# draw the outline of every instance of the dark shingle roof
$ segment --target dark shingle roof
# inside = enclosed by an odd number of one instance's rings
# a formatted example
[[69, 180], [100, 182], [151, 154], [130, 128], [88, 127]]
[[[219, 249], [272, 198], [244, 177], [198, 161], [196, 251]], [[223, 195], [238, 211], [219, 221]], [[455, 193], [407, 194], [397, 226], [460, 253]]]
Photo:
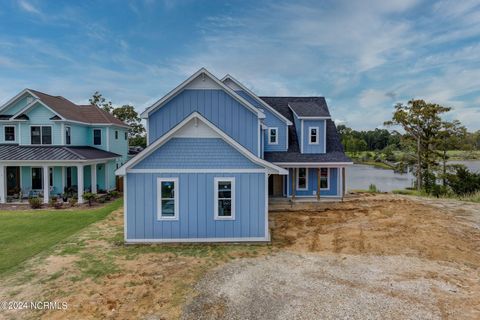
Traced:
[[95, 148], [86, 146], [74, 146], [70, 147], [58, 146], [21, 146], [14, 144], [2, 144], [0, 147], [0, 160], [9, 161], [19, 161], [23, 160], [36, 161], [70, 160], [78, 161], [87, 160], [103, 159], [120, 157], [120, 155]]
[[329, 111], [324, 98], [320, 97], [321, 98], [309, 101], [293, 101], [288, 103], [289, 107], [300, 117], [330, 117]]
[[[264, 156], [267, 161], [276, 163], [287, 162], [352, 162], [345, 154], [335, 124], [331, 119], [326, 119], [327, 126], [326, 131], [327, 137], [325, 154], [304, 154], [300, 153], [300, 148], [295, 128], [295, 124], [289, 126], [289, 144], [287, 152], [265, 152]], [[309, 103], [315, 103], [329, 115], [328, 107], [323, 97], [259, 97], [279, 112], [288, 119], [294, 123], [292, 110], [288, 107], [292, 102]], [[323, 100], [323, 104], [318, 102]]]
[[93, 105], [77, 105], [65, 98], [60, 96], [54, 96], [30, 89], [29, 90], [54, 111], [67, 120], [76, 121], [93, 124], [113, 124], [121, 126], [127, 126], [126, 124], [109, 113]]

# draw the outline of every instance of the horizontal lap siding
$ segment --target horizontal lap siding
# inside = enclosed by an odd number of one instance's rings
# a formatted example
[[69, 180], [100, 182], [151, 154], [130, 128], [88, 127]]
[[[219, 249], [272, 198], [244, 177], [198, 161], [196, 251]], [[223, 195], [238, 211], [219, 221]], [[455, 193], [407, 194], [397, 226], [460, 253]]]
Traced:
[[[225, 174], [203, 173], [173, 174], [149, 174], [127, 173], [127, 239], [147, 239], [220, 238], [265, 237], [265, 174], [259, 173]], [[157, 221], [157, 177], [179, 177], [179, 221]], [[235, 177], [235, 199], [236, 205], [235, 220], [226, 221], [214, 220], [214, 177], [223, 177]]]
[[[308, 190], [296, 190], [296, 196], [316, 196], [317, 185], [318, 177], [318, 173], [317, 168], [309, 168], [308, 173]], [[329, 188], [324, 190], [324, 189], [321, 190], [320, 195], [329, 196], [339, 196], [339, 183], [338, 168], [329, 168], [330, 171]], [[293, 169], [290, 168], [289, 171], [288, 181], [289, 191], [289, 195], [292, 195], [293, 190], [291, 185]], [[296, 184], [296, 180], [294, 183]]]
[[190, 114], [195, 111], [199, 113], [239, 143], [256, 155], [258, 154], [258, 141], [259, 135], [257, 115], [222, 90], [213, 90], [185, 89], [162, 107], [151, 114], [148, 120], [149, 142], [152, 143], [163, 135], [183, 120]]
[[170, 169], [175, 168], [197, 168], [208, 169], [223, 168], [221, 169], [233, 168], [237, 169], [244, 168], [262, 168], [253, 163], [231, 146], [223, 140], [219, 138], [173, 138], [162, 146], [135, 166], [134, 169], [161, 169], [166, 168]]

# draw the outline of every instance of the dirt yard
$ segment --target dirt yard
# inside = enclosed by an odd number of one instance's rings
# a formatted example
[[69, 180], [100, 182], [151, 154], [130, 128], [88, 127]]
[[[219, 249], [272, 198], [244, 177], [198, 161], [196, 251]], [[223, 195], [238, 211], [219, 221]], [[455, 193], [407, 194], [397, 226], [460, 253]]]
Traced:
[[365, 195], [352, 197], [343, 203], [329, 204], [327, 209], [312, 211], [271, 213], [272, 244], [268, 246], [242, 245], [123, 246], [122, 241], [122, 212], [118, 211], [49, 251], [25, 263], [19, 272], [1, 277], [0, 300], [43, 301], [64, 301], [68, 303], [68, 310], [0, 312], [0, 318], [91, 319], [103, 318], [118, 319], [236, 318], [325, 318], [351, 317], [368, 319], [393, 318], [454, 319], [480, 319], [480, 205], [441, 200], [435, 200], [388, 195]]

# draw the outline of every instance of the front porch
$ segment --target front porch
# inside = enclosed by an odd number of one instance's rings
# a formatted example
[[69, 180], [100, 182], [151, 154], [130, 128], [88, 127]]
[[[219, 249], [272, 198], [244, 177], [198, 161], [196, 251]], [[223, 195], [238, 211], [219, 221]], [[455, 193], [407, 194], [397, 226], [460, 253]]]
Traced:
[[44, 204], [48, 204], [52, 197], [65, 198], [77, 197], [77, 200], [80, 204], [84, 202], [83, 196], [84, 192], [88, 192], [97, 193], [111, 190], [115, 181], [109, 181], [109, 172], [115, 169], [113, 164], [108, 161], [89, 161], [91, 162], [77, 163], [53, 162], [41, 165], [33, 163], [13, 163], [6, 165], [0, 165], [0, 203], [21, 203], [31, 197], [38, 197], [42, 198]]

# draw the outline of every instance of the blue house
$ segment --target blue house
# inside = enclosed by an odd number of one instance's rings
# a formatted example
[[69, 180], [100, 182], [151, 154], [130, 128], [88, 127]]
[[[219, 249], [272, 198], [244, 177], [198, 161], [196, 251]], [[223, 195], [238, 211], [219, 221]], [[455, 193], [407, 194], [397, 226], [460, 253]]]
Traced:
[[78, 203], [83, 203], [83, 192], [88, 191], [95, 193], [115, 189], [115, 170], [128, 161], [128, 140], [127, 134], [128, 126], [108, 113], [92, 105], [78, 105], [61, 96], [54, 96], [31, 89], [25, 89], [0, 107], [0, 203], [17, 202], [29, 197], [36, 196], [43, 198], [43, 203], [48, 203], [51, 197], [62, 195], [67, 191], [78, 198]]
[[229, 75], [220, 80], [202, 68], [142, 113], [147, 123], [147, 148], [115, 172], [124, 177], [125, 221], [125, 240], [129, 243], [156, 242], [218, 242], [269, 241], [268, 214], [268, 198], [279, 197], [296, 201], [301, 198], [317, 201], [324, 197], [341, 199], [345, 191], [345, 167], [352, 163], [345, 155], [324, 97], [258, 97], [238, 81]]

